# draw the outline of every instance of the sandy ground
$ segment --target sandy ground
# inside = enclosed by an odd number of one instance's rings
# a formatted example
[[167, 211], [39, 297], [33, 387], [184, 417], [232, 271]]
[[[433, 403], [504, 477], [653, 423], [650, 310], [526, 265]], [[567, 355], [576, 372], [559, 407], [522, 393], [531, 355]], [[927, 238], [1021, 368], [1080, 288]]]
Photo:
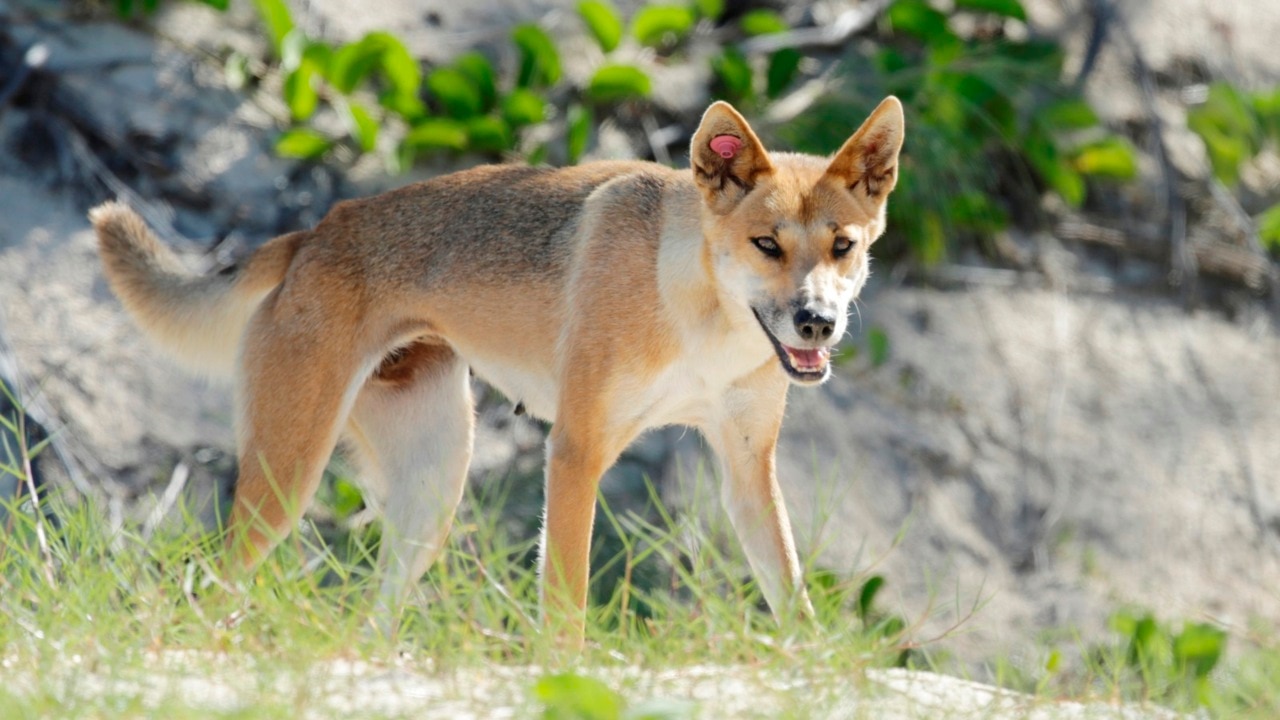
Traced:
[[[298, 672], [248, 666], [230, 656], [172, 652], [151, 655], [133, 671], [79, 669], [70, 661], [67, 677], [28, 678], [27, 688], [54, 687], [65, 700], [141, 709], [182, 706], [230, 715], [260, 705], [264, 696], [289, 699], [302, 718], [349, 717], [352, 713], [383, 717], [446, 717], [457, 720], [536, 717], [542, 710], [531, 689], [544, 672], [536, 667], [498, 666], [432, 671], [428, 663], [404, 658], [388, 664], [353, 661], [319, 662]], [[1046, 700], [942, 675], [904, 670], [868, 670], [864, 678], [815, 678], [810, 674], [789, 678], [744, 667], [694, 666], [670, 670], [580, 668], [574, 671], [618, 689], [629, 708], [676, 711], [680, 717], [723, 718], [807, 717], [870, 720], [1171, 720], [1180, 716], [1159, 707]]]

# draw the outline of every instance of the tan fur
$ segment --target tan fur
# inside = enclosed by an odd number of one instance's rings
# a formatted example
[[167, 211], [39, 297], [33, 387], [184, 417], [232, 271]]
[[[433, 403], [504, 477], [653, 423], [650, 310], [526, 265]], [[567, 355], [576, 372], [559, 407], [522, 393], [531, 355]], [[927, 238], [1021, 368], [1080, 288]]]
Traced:
[[[316, 228], [271, 240], [237, 270], [209, 277], [190, 274], [129, 209], [111, 202], [91, 212], [110, 285], [142, 327], [183, 361], [211, 373], [236, 371], [240, 472], [229, 530], [228, 572], [249, 570], [291, 529], [309, 502], [332, 450], [344, 434], [354, 449], [369, 500], [387, 515], [379, 572], [389, 628], [404, 595], [440, 551], [463, 487], [473, 431], [468, 368], [553, 425], [548, 442], [547, 501], [541, 557], [546, 619], [570, 642], [581, 643], [590, 540], [599, 478], [633, 439], [648, 428], [677, 422], [700, 428], [722, 460], [724, 504], [774, 613], [811, 612], [773, 460], [788, 385], [819, 383], [827, 377], [827, 353], [844, 332], [848, 306], [868, 276], [868, 246], [883, 232], [885, 200], [894, 183], [903, 133], [901, 106], [890, 97], [832, 159], [768, 153], [742, 117], [724, 102], [710, 106], [691, 144], [691, 172], [645, 163], [596, 163], [558, 170], [508, 166], [481, 167], [336, 206]], [[711, 148], [720, 134], [736, 137], [739, 150], [727, 159]]]

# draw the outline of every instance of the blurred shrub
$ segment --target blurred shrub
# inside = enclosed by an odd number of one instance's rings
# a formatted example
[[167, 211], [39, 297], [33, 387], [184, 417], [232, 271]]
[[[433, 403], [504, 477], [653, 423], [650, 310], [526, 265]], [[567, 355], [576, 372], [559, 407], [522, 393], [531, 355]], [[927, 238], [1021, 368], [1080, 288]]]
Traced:
[[[1239, 181], [1242, 166], [1268, 147], [1280, 149], [1280, 89], [1253, 94], [1245, 93], [1226, 83], [1215, 83], [1209, 86], [1205, 102], [1188, 112], [1188, 126], [1203, 140], [1214, 177], [1229, 187], [1235, 187]], [[1280, 253], [1280, 202], [1262, 213], [1257, 219], [1259, 240], [1274, 253]]]
[[1006, 227], [1013, 219], [1032, 224], [1039, 219], [1040, 198], [1046, 190], [1076, 208], [1086, 200], [1087, 178], [1126, 180], [1136, 175], [1135, 153], [1127, 141], [1104, 132], [1094, 111], [1062, 81], [1063, 50], [1054, 42], [1029, 36], [1020, 40], [1006, 29], [1020, 24], [1026, 15], [1019, 0], [965, 0], [944, 13], [923, 0], [898, 0], [889, 6], [876, 43], [845, 55], [841, 86], [781, 130], [781, 135], [801, 150], [826, 153], [845, 139], [849, 125], [862, 119], [885, 94], [896, 94], [906, 105], [908, 131], [899, 184], [890, 207], [890, 233], [906, 241], [898, 249], [925, 263], [940, 261], [956, 238], [982, 239]]
[[[625, 19], [610, 0], [582, 0], [576, 7], [584, 33], [596, 42], [604, 60], [581, 85], [564, 78], [556, 39], [534, 23], [516, 26], [509, 39], [520, 61], [508, 77], [476, 51], [425, 73], [396, 36], [378, 31], [339, 47], [308, 37], [295, 25], [283, 0], [254, 0], [284, 77], [281, 91], [294, 125], [279, 136], [276, 151], [291, 158], [318, 159], [339, 145], [356, 152], [381, 152], [397, 170], [433, 153], [521, 154], [532, 163], [549, 158], [548, 142], [563, 143], [555, 157], [576, 163], [587, 150], [600, 109], [624, 105], [651, 112], [652, 79], [634, 58], [656, 63], [690, 62], [697, 54], [684, 52], [696, 32], [721, 44], [710, 57], [710, 96], [727, 99], [756, 117], [831, 60], [829, 50], [814, 55], [780, 42], [765, 52], [752, 39], [793, 30], [783, 15], [769, 8], [748, 9], [726, 18], [723, 0], [649, 4]], [[1046, 191], [1074, 208], [1085, 202], [1089, 178], [1125, 181], [1137, 173], [1133, 150], [1127, 141], [1104, 132], [1091, 108], [1062, 82], [1063, 50], [1054, 42], [1028, 35], [1021, 0], [958, 0], [946, 12], [923, 0], [895, 0], [885, 9], [871, 43], [845, 43], [831, 89], [773, 133], [797, 150], [826, 154], [837, 147], [885, 94], [899, 95], [906, 107], [909, 129], [900, 182], [891, 212], [890, 233], [899, 239], [894, 254], [926, 263], [939, 262], [956, 240], [981, 240], [1015, 222], [1036, 223]], [[1225, 106], [1203, 122], [1220, 140], [1223, 158], [1237, 157], [1253, 146], [1237, 141], [1237, 126], [1263, 127], [1236, 106]], [[345, 134], [319, 130], [313, 119], [326, 106], [344, 119]], [[563, 107], [563, 121], [534, 146], [527, 131], [556, 116]], [[231, 57], [226, 74], [232, 85], [246, 81], [246, 58]], [[1279, 212], [1266, 223], [1268, 237], [1280, 236]], [[204, 0], [220, 8], [226, 0]]]
[[1198, 707], [1216, 704], [1209, 676], [1225, 655], [1228, 636], [1221, 628], [1205, 623], [1184, 622], [1178, 627], [1160, 622], [1150, 613], [1119, 612], [1112, 616], [1109, 623], [1119, 642], [1118, 653], [1102, 648], [1095, 650], [1103, 666], [1111, 665], [1110, 671], [1122, 683], [1127, 679], [1135, 680], [1142, 686], [1144, 699], [1187, 707]]

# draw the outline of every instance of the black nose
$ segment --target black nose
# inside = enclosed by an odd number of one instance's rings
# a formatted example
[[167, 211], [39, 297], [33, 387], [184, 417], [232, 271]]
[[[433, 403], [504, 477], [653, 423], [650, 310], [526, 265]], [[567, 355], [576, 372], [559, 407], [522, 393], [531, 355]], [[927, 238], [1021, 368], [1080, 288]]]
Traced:
[[795, 315], [794, 320], [795, 327], [800, 337], [806, 340], [825, 340], [830, 338], [834, 331], [835, 322], [832, 318], [816, 314], [802, 307]]

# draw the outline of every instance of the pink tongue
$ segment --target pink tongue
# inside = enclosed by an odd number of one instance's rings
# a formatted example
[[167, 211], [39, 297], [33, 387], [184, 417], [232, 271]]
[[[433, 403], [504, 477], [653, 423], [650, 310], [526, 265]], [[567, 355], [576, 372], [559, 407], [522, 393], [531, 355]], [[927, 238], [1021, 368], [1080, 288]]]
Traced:
[[818, 349], [805, 349], [787, 348], [789, 354], [798, 367], [820, 367], [823, 363], [823, 352]]

